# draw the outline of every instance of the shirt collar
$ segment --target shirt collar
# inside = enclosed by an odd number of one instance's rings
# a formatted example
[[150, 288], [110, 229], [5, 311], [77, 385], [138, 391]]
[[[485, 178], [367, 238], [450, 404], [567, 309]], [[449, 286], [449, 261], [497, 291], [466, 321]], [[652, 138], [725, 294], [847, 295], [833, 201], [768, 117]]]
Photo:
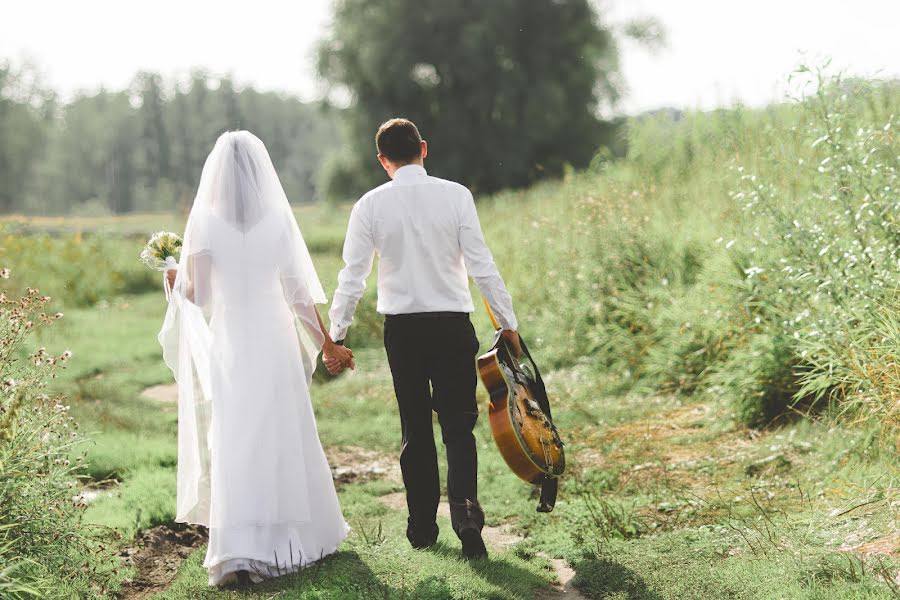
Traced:
[[423, 166], [415, 164], [409, 164], [401, 167], [396, 170], [394, 176], [394, 180], [402, 180], [410, 177], [427, 175], [425, 168]]

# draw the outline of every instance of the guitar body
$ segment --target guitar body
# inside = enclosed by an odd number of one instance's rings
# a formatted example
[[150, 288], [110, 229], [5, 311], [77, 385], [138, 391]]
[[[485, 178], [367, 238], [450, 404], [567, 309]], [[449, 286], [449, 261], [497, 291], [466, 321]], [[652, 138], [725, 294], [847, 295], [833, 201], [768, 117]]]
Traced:
[[496, 343], [494, 349], [476, 359], [479, 374], [490, 395], [489, 420], [494, 439], [502, 456], [512, 471], [522, 479], [530, 483], [538, 484], [561, 476], [566, 468], [562, 441], [548, 414], [542, 410], [538, 397], [539, 392], [534, 376]]

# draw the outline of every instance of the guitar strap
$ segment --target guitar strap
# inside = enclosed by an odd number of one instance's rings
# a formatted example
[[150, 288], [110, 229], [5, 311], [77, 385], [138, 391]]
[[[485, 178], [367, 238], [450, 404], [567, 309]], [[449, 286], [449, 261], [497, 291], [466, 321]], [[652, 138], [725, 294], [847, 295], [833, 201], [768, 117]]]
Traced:
[[[524, 340], [520, 335], [520, 342], [523, 354], [531, 364], [536, 381], [534, 387], [535, 399], [552, 424], [552, 418], [549, 400], [546, 389], [538, 368], [528, 349]], [[541, 484], [541, 490], [539, 504], [537, 508], [538, 512], [548, 513], [553, 510], [557, 498], [558, 490], [558, 478], [545, 475]]]

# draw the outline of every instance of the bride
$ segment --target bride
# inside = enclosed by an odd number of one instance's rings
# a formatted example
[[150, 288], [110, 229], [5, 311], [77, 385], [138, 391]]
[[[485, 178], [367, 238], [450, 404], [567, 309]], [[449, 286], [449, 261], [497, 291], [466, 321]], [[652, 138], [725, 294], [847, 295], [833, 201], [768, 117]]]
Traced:
[[177, 521], [208, 526], [209, 543], [204, 566], [208, 569], [210, 586], [259, 580], [293, 571], [334, 552], [350, 530], [344, 519], [317, 431], [308, 388], [320, 349], [331, 362], [353, 367], [353, 353], [332, 342], [315, 305], [327, 301], [297, 223], [263, 142], [247, 131], [223, 133], [204, 165], [199, 188], [187, 224], [179, 269], [168, 272], [173, 291], [159, 339], [166, 364], [171, 368], [178, 385]]

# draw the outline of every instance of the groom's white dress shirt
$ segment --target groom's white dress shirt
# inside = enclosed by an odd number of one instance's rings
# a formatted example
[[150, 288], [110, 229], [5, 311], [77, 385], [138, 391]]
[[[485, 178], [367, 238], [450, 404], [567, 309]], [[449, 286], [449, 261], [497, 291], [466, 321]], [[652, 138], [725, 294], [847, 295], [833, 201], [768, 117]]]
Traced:
[[345, 266], [340, 273], [330, 314], [332, 339], [344, 339], [372, 268], [374, 255], [378, 254], [377, 312], [387, 315], [432, 312], [473, 312], [474, 307], [468, 284], [469, 274], [494, 311], [498, 321], [504, 329], [518, 329], [510, 297], [483, 237], [471, 192], [460, 184], [430, 176], [421, 165], [408, 165], [397, 169], [393, 180], [367, 193], [355, 205], [351, 214], [343, 251]]

